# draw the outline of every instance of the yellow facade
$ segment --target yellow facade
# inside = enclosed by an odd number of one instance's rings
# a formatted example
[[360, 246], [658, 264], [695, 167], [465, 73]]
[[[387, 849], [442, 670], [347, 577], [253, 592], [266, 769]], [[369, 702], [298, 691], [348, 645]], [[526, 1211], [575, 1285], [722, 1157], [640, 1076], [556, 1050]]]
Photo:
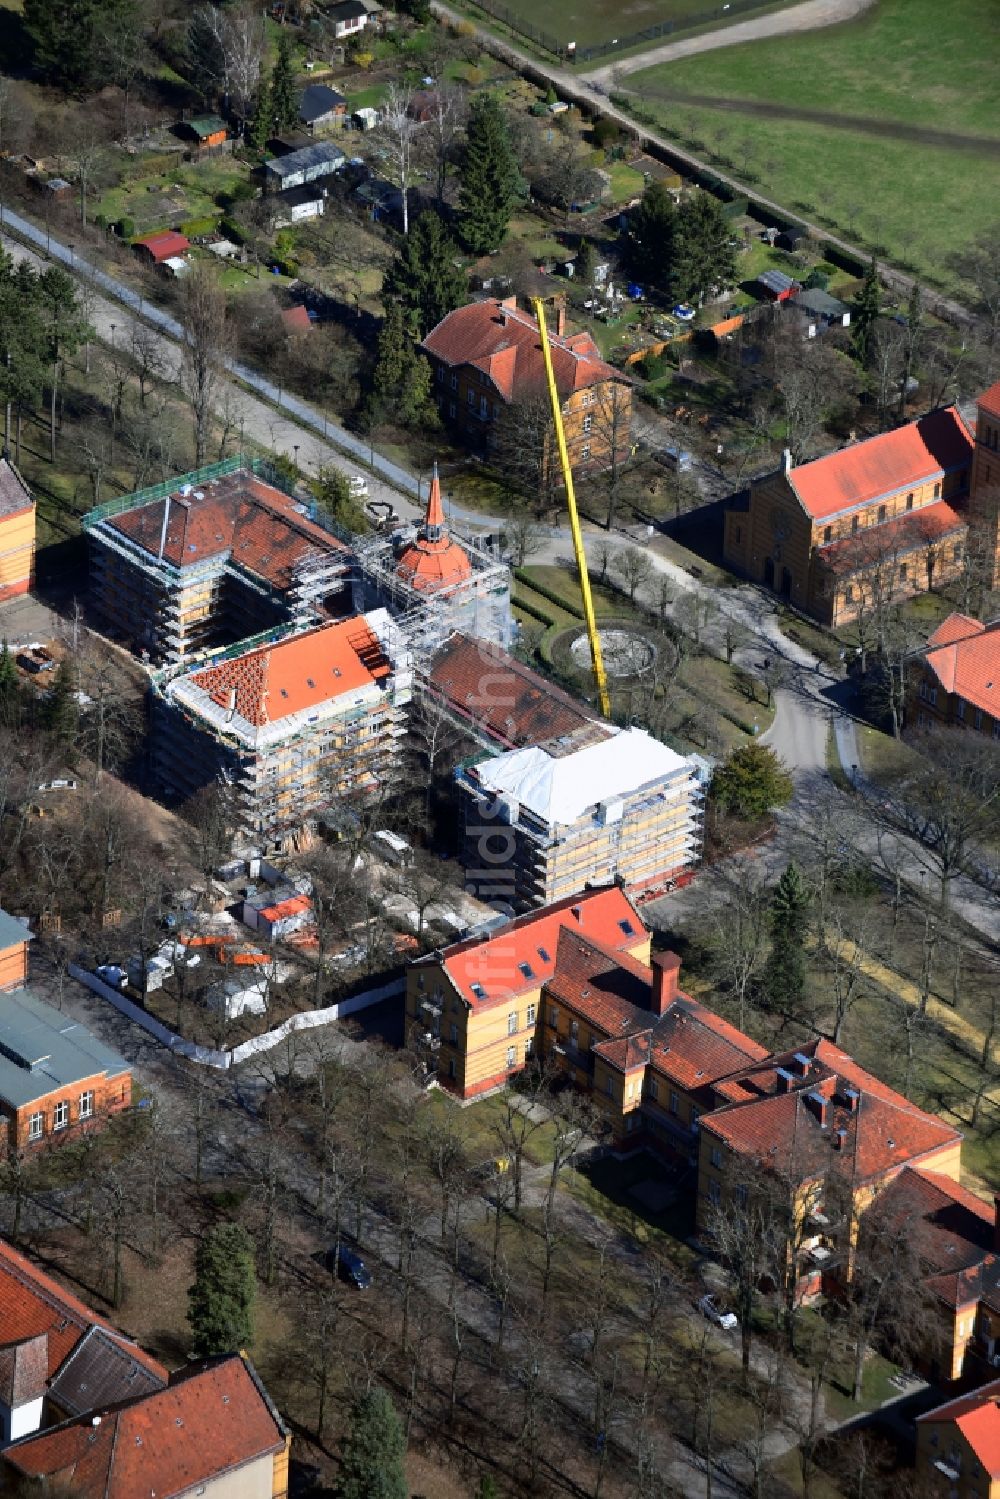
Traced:
[[947, 1419], [935, 1421], [932, 1414], [918, 1421], [916, 1425], [917, 1437], [916, 1470], [919, 1479], [932, 1485], [940, 1484], [940, 1494], [948, 1499], [1000, 1499], [1000, 1481], [992, 1477], [955, 1421]]
[[29, 503], [26, 509], [0, 518], [0, 600], [26, 593], [33, 582], [35, 549], [35, 508]]

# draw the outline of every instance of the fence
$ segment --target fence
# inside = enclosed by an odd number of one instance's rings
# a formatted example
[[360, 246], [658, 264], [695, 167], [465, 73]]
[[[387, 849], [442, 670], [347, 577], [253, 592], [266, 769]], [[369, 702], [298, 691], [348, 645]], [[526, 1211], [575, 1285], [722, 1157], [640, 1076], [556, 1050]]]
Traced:
[[294, 1032], [328, 1024], [388, 999], [402, 996], [405, 988], [404, 978], [398, 978], [376, 988], [363, 991], [323, 1009], [296, 1014], [275, 1028], [227, 1051], [216, 1050], [185, 1040], [118, 991], [102, 981], [95, 973], [70, 962], [68, 969], [70, 976], [109, 1002], [125, 1017], [138, 1025], [169, 1050], [201, 1064], [225, 1070], [278, 1045]]
[[575, 63], [585, 63], [653, 41], [717, 22], [728, 22], [738, 15], [773, 6], [773, 0], [732, 0], [727, 4], [719, 4], [703, 11], [652, 25], [640, 31], [620, 36], [606, 42], [579, 47], [570, 39], [561, 43], [526, 19], [524, 15], [495, 0], [471, 0], [472, 4], [519, 35], [530, 40], [553, 56]]

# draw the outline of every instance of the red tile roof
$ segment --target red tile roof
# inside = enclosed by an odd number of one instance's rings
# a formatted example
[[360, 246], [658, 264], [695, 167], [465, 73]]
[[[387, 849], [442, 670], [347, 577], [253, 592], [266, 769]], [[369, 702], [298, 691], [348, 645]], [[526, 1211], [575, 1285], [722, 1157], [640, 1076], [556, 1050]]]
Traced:
[[288, 333], [294, 333], [311, 330], [312, 324], [307, 308], [300, 304], [293, 307], [283, 310], [281, 314], [282, 321]]
[[792, 468], [787, 478], [808, 515], [815, 520], [826, 519], [969, 466], [974, 442], [956, 407], [934, 411], [915, 422], [855, 444], [823, 458]]
[[496, 645], [455, 633], [435, 656], [429, 680], [431, 694], [446, 701], [457, 714], [474, 722], [477, 727], [507, 749], [548, 742], [595, 726], [600, 722], [593, 711]]
[[396, 569], [397, 575], [412, 588], [420, 592], [429, 593], [465, 580], [472, 575], [472, 566], [468, 555], [462, 546], [447, 534], [437, 467], [435, 462], [424, 522], [418, 535], [400, 554]]
[[687, 1091], [694, 1091], [767, 1056], [766, 1050], [715, 1013], [686, 995], [679, 995], [656, 1024], [651, 1059], [655, 1072], [676, 1082]]
[[148, 251], [155, 262], [159, 264], [170, 258], [182, 255], [190, 248], [190, 241], [181, 233], [174, 231], [163, 231], [134, 240], [132, 245], [142, 247]]
[[[923, 1111], [870, 1074], [832, 1043], [820, 1040], [768, 1059], [723, 1081], [714, 1090], [720, 1106], [702, 1116], [700, 1127], [716, 1135], [735, 1151], [755, 1158], [761, 1164], [804, 1177], [835, 1170], [859, 1181], [875, 1179], [959, 1142], [962, 1136], [947, 1123]], [[858, 1094], [855, 1108], [848, 1107], [846, 1089]], [[780, 1072], [785, 1072], [788, 1091], [779, 1093]], [[825, 1102], [825, 1124], [819, 1119], [820, 1099]], [[808, 1069], [803, 1076], [796, 1057], [806, 1060]]]
[[1000, 620], [984, 624], [963, 614], [953, 613], [930, 635], [925, 660], [946, 692], [957, 695], [996, 718], [1000, 718]]
[[[469, 365], [485, 373], [506, 402], [546, 393], [546, 381], [536, 319], [501, 300], [471, 303], [448, 314], [426, 337], [420, 347], [450, 367]], [[605, 362], [592, 338], [586, 332], [560, 338], [550, 332], [549, 339], [554, 373], [560, 396], [564, 399], [577, 390], [609, 380], [625, 381], [621, 373]]]
[[817, 560], [835, 573], [849, 575], [860, 569], [890, 562], [933, 545], [947, 535], [967, 531], [967, 522], [946, 501], [938, 501], [911, 512], [907, 512], [879, 525], [868, 527], [855, 534], [826, 544], [817, 549]]
[[[488, 1006], [537, 989], [554, 974], [561, 930], [566, 927], [592, 937], [621, 953], [644, 942], [647, 930], [631, 902], [619, 887], [613, 886], [567, 898], [519, 917], [485, 936], [471, 938], [445, 948], [440, 962], [459, 995], [474, 1009]], [[438, 961], [431, 957], [420, 962]]]
[[53, 1377], [92, 1327], [100, 1328], [143, 1369], [159, 1382], [166, 1383], [167, 1371], [159, 1362], [114, 1328], [51, 1277], [40, 1270], [7, 1244], [0, 1242], [0, 1347], [6, 1347], [40, 1335], [46, 1335], [48, 1346], [48, 1378]]
[[285, 1448], [285, 1433], [254, 1372], [238, 1354], [199, 1366], [192, 1366], [175, 1376], [168, 1388], [109, 1410], [95, 1423], [93, 1416], [55, 1426], [21, 1440], [5, 1450], [4, 1460], [16, 1473], [70, 1485], [76, 1499], [172, 1499]]
[[905, 1236], [930, 1278], [928, 1284], [949, 1306], [956, 1305], [960, 1293], [959, 1274], [981, 1265], [994, 1248], [995, 1209], [944, 1174], [920, 1168], [905, 1168], [877, 1197], [874, 1209]]
[[295, 565], [314, 552], [348, 554], [345, 546], [301, 513], [296, 500], [246, 471], [238, 471], [205, 484], [185, 496], [176, 491], [166, 500], [158, 499], [108, 518], [105, 524], [124, 535], [154, 558], [160, 555], [165, 507], [170, 504], [162, 555], [166, 562], [179, 569], [200, 564], [211, 558], [224, 559], [282, 589], [292, 585]]
[[555, 971], [545, 985], [547, 994], [569, 1005], [593, 1028], [609, 1040], [617, 1040], [627, 1034], [647, 1033], [646, 1060], [648, 1056], [648, 1034], [654, 1017], [649, 1009], [653, 970], [610, 943], [604, 943], [582, 932], [564, 927], [559, 934]]
[[223, 661], [193, 674], [190, 680], [221, 707], [233, 707], [236, 714], [256, 727], [314, 708], [386, 677], [392, 671], [379, 642], [362, 616], [335, 621]]
[[996, 1380], [969, 1393], [916, 1417], [918, 1423], [933, 1425], [945, 1422], [954, 1422], [972, 1448], [980, 1464], [985, 1468], [992, 1479], [1000, 1478], [1000, 1380]]
[[984, 413], [1000, 418], [1000, 382], [996, 382], [978, 398], [977, 405]]

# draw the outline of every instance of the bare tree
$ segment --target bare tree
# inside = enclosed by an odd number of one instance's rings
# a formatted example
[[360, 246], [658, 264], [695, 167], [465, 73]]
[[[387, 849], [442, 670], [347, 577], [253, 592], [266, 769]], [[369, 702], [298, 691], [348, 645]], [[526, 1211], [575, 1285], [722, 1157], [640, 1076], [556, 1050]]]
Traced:
[[182, 367], [182, 384], [191, 406], [194, 420], [196, 466], [202, 466], [206, 461], [213, 405], [217, 396], [231, 344], [231, 331], [227, 314], [225, 294], [214, 270], [204, 262], [197, 262], [183, 282], [181, 295], [183, 344]]
[[538, 552], [543, 542], [543, 534], [541, 529], [528, 513], [515, 511], [506, 522], [503, 529], [504, 546], [509, 553], [514, 567], [523, 567], [530, 556]]
[[630, 546], [619, 551], [615, 558], [614, 566], [629, 596], [630, 601], [634, 603], [639, 590], [651, 580], [654, 569], [653, 564], [647, 552], [636, 547]]
[[596, 403], [586, 411], [591, 423], [592, 452], [601, 458], [602, 465], [600, 481], [607, 495], [606, 527], [609, 531], [614, 524], [623, 469], [631, 450], [632, 414], [632, 391], [618, 380], [612, 380], [601, 386]]
[[408, 193], [414, 177], [416, 147], [422, 128], [412, 113], [412, 92], [392, 82], [382, 105], [378, 134], [392, 181], [400, 190], [403, 235], [409, 234], [409, 212]]
[[201, 5], [193, 13], [189, 27], [189, 47], [197, 63], [197, 72], [203, 82], [221, 93], [224, 110], [232, 105], [240, 120], [242, 133], [258, 90], [266, 40], [262, 11], [248, 0], [239, 0], [236, 4], [225, 6]]
[[428, 106], [428, 115], [420, 142], [430, 159], [435, 176], [437, 201], [439, 206], [443, 205], [448, 167], [454, 157], [456, 145], [464, 127], [467, 110], [465, 94], [454, 86], [442, 85], [434, 90]]

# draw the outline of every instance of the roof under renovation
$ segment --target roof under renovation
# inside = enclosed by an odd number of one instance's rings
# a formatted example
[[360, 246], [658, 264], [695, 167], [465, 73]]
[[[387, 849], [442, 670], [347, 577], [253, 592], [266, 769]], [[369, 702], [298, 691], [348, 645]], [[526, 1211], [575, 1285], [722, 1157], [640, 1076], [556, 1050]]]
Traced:
[[549, 824], [571, 825], [598, 802], [631, 795], [642, 788], [689, 770], [688, 761], [641, 729], [617, 730], [609, 726], [606, 738], [561, 756], [537, 746], [511, 751], [476, 766], [475, 773], [481, 785], [516, 804]]

